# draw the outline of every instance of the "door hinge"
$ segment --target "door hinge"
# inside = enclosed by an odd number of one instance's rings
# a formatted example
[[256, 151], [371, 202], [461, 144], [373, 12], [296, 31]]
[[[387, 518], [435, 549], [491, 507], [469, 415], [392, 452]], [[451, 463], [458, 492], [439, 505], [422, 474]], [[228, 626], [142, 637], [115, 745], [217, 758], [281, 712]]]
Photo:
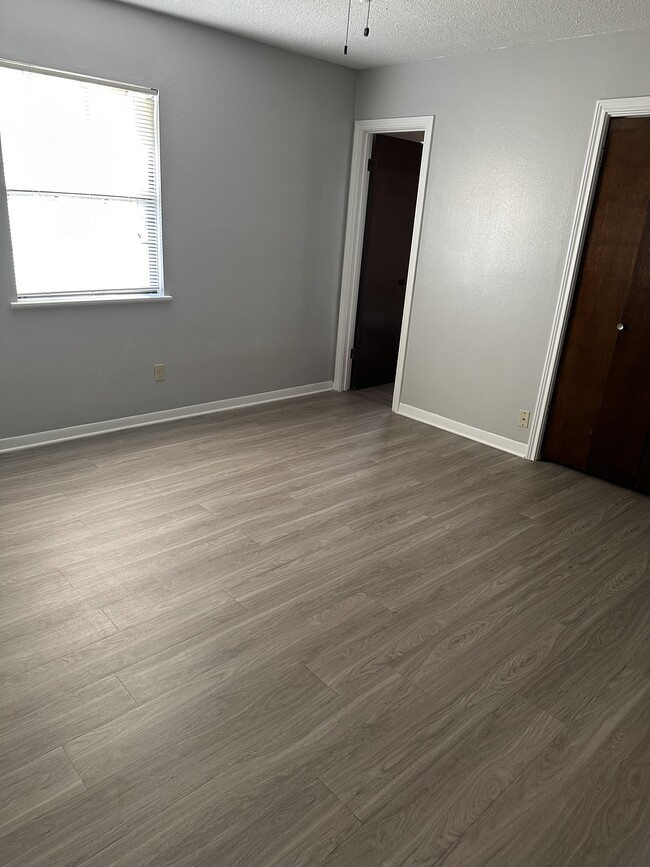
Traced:
[[355, 352], [354, 348], [351, 348], [350, 353], [350, 359], [353, 359], [354, 357], [354, 352]]
[[367, 167], [368, 172], [372, 172], [374, 167], [373, 159], [369, 158], [368, 160]]

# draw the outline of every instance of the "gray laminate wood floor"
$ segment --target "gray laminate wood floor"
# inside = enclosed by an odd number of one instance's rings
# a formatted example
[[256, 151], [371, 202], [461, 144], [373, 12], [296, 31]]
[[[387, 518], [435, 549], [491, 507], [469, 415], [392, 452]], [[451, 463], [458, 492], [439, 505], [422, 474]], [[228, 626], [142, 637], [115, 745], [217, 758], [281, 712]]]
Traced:
[[368, 399], [376, 400], [390, 406], [392, 405], [394, 386], [393, 382], [362, 389], [355, 392], [355, 395], [361, 397]]
[[650, 500], [554, 465], [534, 464], [391, 414], [380, 402], [330, 394], [6, 455], [0, 461], [0, 677], [0, 863], [5, 867], [128, 867], [195, 865], [258, 867], [400, 865], [527, 867], [645, 865], [649, 862]]

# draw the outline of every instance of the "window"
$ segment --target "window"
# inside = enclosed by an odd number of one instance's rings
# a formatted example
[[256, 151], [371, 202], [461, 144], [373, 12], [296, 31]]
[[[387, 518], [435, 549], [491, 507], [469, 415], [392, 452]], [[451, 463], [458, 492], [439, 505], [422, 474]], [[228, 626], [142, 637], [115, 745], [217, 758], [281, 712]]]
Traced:
[[163, 297], [158, 130], [158, 91], [105, 82], [4, 62], [0, 66], [0, 131], [18, 303], [89, 300], [130, 300]]

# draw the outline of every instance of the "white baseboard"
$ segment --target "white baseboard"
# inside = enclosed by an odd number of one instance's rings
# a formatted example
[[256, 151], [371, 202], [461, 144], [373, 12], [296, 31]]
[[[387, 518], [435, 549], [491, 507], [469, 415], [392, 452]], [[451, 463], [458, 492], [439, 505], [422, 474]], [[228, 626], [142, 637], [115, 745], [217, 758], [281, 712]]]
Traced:
[[333, 382], [329, 381], [299, 386], [246, 396], [224, 399], [196, 405], [175, 408], [128, 417], [103, 421], [0, 439], [0, 453], [24, 449], [133, 428], [163, 423], [175, 420], [216, 413], [231, 409], [246, 407], [329, 391], [333, 389]]
[[398, 413], [407, 417], [501, 450], [523, 458], [527, 455], [528, 448], [527, 444], [464, 424], [430, 412], [408, 405], [400, 403]]

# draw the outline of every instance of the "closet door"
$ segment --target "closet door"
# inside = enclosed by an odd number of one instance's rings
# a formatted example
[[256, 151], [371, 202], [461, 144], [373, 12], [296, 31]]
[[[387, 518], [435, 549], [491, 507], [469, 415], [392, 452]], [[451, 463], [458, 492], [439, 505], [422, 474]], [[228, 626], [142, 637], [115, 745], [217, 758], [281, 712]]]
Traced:
[[648, 208], [631, 284], [617, 328], [617, 338], [589, 455], [587, 471], [617, 483], [635, 488], [641, 471], [650, 428], [650, 210]]
[[542, 449], [542, 457], [634, 487], [640, 477], [650, 426], [650, 364], [650, 281], [648, 277], [650, 246], [650, 118], [618, 118], [611, 121], [598, 187], [595, 196], [582, 261]]

